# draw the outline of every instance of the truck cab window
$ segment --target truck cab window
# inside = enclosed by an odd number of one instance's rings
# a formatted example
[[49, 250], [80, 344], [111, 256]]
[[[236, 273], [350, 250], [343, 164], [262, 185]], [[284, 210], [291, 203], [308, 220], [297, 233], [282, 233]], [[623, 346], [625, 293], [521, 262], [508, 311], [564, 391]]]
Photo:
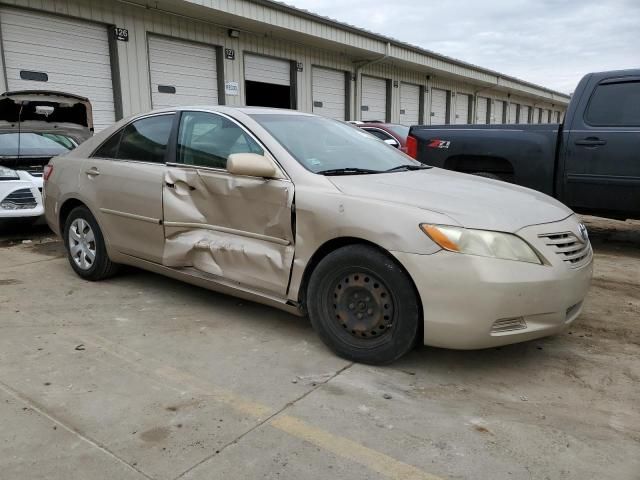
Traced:
[[618, 83], [602, 84], [597, 87], [590, 101], [586, 114], [585, 119], [587, 123], [593, 126], [640, 126], [640, 81], [631, 81]]

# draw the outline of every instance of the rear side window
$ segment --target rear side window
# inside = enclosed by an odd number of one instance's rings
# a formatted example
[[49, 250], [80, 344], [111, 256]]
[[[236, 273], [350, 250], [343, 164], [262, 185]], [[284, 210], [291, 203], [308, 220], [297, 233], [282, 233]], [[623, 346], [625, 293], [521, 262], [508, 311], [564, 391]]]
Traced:
[[94, 152], [93, 157], [103, 158], [110, 159], [116, 159], [119, 145], [122, 134], [122, 129], [115, 134], [110, 137], [106, 142], [101, 145], [99, 149]]
[[585, 119], [588, 124], [594, 126], [640, 126], [640, 82], [636, 81], [632, 82], [627, 82], [604, 84], [598, 86], [590, 100]]
[[111, 137], [94, 153], [93, 157], [160, 163], [164, 163], [166, 151], [173, 123], [174, 114], [171, 114], [144, 118], [129, 124]]
[[162, 115], [142, 119], [132, 123], [124, 128], [117, 155], [117, 159], [135, 160], [147, 162], [164, 163], [166, 151], [173, 123], [173, 115]]

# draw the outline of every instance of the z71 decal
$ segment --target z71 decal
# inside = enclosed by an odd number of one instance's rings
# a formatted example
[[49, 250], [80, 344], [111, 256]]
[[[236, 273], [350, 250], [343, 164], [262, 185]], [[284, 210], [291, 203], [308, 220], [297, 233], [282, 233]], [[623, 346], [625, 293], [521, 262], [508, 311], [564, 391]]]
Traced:
[[434, 139], [429, 142], [427, 146], [428, 148], [441, 149], [448, 149], [450, 146], [451, 142], [449, 141], [442, 140], [438, 139]]

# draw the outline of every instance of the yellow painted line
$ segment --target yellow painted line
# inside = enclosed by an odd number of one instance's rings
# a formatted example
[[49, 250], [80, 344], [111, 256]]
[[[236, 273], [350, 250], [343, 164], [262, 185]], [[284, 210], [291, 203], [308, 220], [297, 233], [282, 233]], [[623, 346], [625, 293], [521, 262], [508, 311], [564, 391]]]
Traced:
[[385, 454], [369, 448], [349, 439], [335, 435], [316, 427], [312, 426], [297, 418], [286, 415], [276, 417], [270, 421], [270, 425], [280, 430], [348, 460], [361, 464], [373, 471], [395, 480], [443, 480], [442, 478], [425, 472], [411, 465], [407, 464]]
[[83, 334], [74, 336], [79, 342], [93, 346], [131, 365], [138, 372], [153, 375], [165, 382], [171, 382], [195, 393], [210, 397], [214, 400], [227, 406], [244, 415], [253, 417], [258, 420], [264, 420], [274, 416], [266, 424], [294, 437], [307, 442], [344, 459], [357, 463], [377, 473], [394, 480], [443, 480], [443, 478], [434, 475], [349, 439], [331, 433], [309, 424], [298, 418], [286, 414], [276, 415], [276, 411], [269, 407], [243, 398], [228, 390], [220, 388], [207, 381], [175, 368], [164, 365], [154, 368], [144, 367], [143, 362], [159, 363], [157, 361], [131, 349], [100, 336]]

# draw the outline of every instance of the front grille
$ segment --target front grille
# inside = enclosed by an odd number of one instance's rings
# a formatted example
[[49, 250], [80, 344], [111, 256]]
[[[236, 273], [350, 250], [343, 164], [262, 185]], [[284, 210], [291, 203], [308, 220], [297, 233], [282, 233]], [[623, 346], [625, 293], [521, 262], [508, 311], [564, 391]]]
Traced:
[[551, 250], [561, 258], [566, 264], [572, 268], [578, 268], [588, 263], [591, 257], [592, 253], [590, 242], [581, 239], [572, 232], [565, 232], [561, 233], [543, 234], [539, 236]]
[[29, 172], [28, 173], [35, 177], [42, 177], [43, 175], [44, 166], [48, 164], [50, 157], [44, 157], [32, 158], [25, 157], [21, 158], [4, 158], [0, 159], [0, 166], [4, 166], [13, 170]]
[[37, 205], [36, 199], [30, 189], [26, 188], [24, 189], [20, 189], [13, 192], [4, 198], [0, 203], [1, 208], [10, 210], [25, 209], [31, 209], [36, 207]]

